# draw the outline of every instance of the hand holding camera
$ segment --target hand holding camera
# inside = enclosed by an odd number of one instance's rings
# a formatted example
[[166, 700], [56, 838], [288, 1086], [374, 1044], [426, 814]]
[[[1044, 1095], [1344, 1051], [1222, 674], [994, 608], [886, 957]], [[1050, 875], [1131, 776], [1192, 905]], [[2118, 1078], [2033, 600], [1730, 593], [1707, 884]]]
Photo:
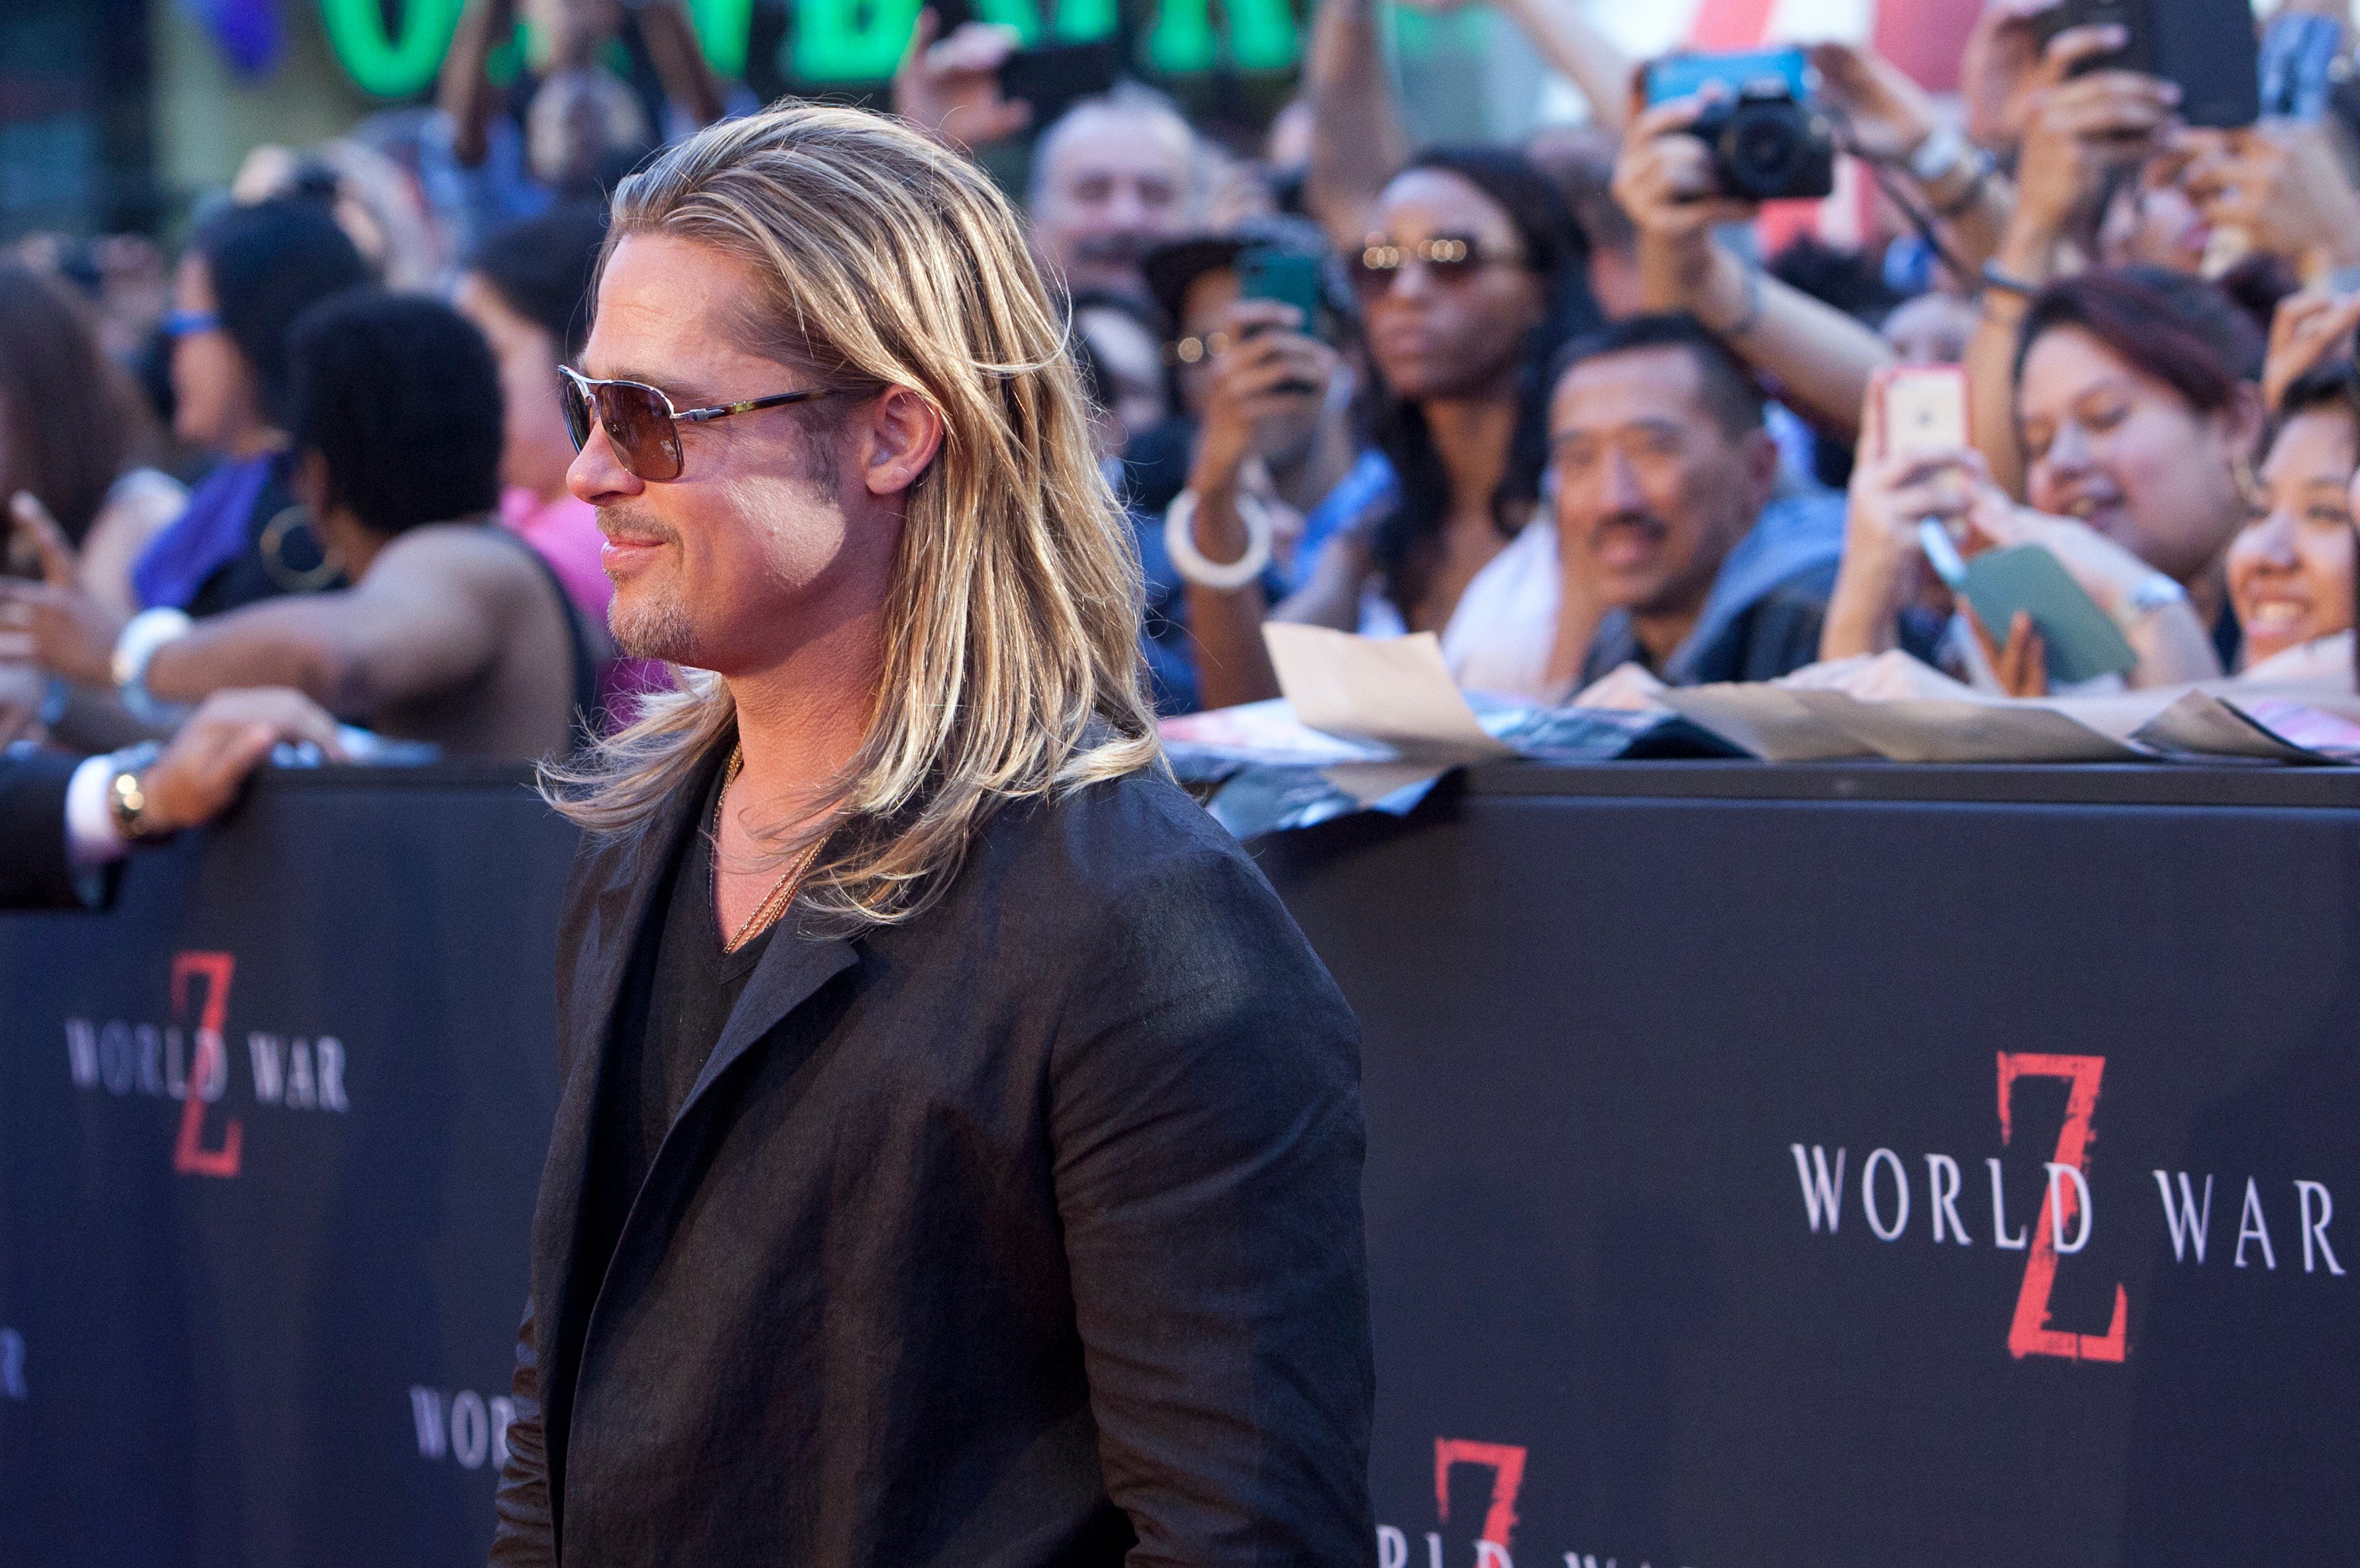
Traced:
[[1725, 195], [1752, 201], [1823, 198], [1832, 193], [1836, 146], [1832, 125], [1812, 95], [1813, 70], [1802, 50], [1788, 49], [1737, 54], [1679, 54], [1655, 61], [1645, 70], [1644, 88], [1649, 108], [1692, 103], [1696, 112], [1678, 128], [1702, 144], [1709, 153], [1714, 189]]

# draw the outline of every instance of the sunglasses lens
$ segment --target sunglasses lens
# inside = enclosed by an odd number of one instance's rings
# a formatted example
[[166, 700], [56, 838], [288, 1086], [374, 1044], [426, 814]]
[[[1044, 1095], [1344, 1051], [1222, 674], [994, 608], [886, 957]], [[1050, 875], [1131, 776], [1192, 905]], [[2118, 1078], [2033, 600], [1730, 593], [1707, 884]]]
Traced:
[[1479, 255], [1472, 241], [1455, 237], [1444, 237], [1429, 241], [1426, 248], [1425, 263], [1438, 281], [1457, 282], [1472, 275], [1480, 264]]
[[1399, 269], [1399, 261], [1396, 254], [1388, 249], [1379, 256], [1365, 251], [1354, 259], [1350, 270], [1355, 288], [1360, 294], [1371, 296], [1380, 295], [1389, 289]]
[[562, 377], [561, 405], [572, 441], [577, 452], [587, 443], [591, 427], [591, 411], [585, 387], [570, 377]]
[[683, 462], [676, 430], [670, 408], [657, 390], [627, 383], [606, 383], [596, 388], [600, 421], [625, 464], [639, 478], [659, 482], [678, 477]]

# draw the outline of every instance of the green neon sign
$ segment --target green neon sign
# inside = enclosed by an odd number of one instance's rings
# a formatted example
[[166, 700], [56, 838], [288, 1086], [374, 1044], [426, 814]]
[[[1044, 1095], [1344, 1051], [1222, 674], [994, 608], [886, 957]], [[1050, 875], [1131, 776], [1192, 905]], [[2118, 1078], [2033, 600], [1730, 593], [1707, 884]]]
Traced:
[[[318, 0], [329, 44], [349, 75], [365, 92], [382, 97], [409, 97], [431, 87], [450, 46], [464, 0]], [[1144, 65], [1161, 75], [1190, 75], [1211, 70], [1225, 58], [1238, 69], [1255, 71], [1290, 70], [1299, 60], [1301, 43], [1292, 0], [1222, 0], [1226, 38], [1213, 19], [1211, 0], [1163, 0], [1142, 49]], [[872, 82], [890, 78], [907, 43], [923, 0], [790, 0], [792, 27], [783, 63], [794, 78], [807, 83]], [[1027, 46], [1044, 41], [1086, 42], [1114, 37], [1118, 29], [1118, 0], [975, 0], [978, 17], [1011, 27]], [[716, 72], [732, 80], [745, 76], [754, 0], [684, 0], [701, 49]], [[522, 51], [517, 39], [495, 51], [500, 75], [513, 74]], [[1044, 26], [1043, 5], [1054, 5]]]
[[388, 97], [409, 96], [432, 84], [450, 45], [464, 0], [400, 0], [399, 22], [389, 35], [380, 0], [320, 0], [322, 18], [332, 49], [357, 85], [372, 94]]

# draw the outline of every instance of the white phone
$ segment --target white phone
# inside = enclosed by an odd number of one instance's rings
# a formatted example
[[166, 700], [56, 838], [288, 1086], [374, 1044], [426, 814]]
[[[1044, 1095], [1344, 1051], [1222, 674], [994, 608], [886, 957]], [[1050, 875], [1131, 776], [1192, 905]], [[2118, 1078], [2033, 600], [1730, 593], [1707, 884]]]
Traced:
[[1883, 449], [1885, 455], [1905, 455], [1922, 452], [1959, 450], [1970, 445], [1968, 382], [1964, 371], [1955, 365], [1894, 367], [1880, 373], [1874, 385], [1879, 402]]

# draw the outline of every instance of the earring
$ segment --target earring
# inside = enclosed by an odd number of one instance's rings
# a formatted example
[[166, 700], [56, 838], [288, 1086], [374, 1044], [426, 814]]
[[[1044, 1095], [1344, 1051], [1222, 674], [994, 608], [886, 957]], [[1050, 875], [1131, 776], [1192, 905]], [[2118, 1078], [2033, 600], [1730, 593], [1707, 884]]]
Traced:
[[[281, 588], [288, 593], [307, 593], [324, 589], [340, 575], [341, 566], [324, 542], [321, 540], [304, 506], [293, 504], [276, 514], [265, 527], [257, 542], [257, 552], [267, 573]], [[300, 531], [321, 559], [316, 565], [305, 569], [292, 565], [286, 559], [286, 543]]]

